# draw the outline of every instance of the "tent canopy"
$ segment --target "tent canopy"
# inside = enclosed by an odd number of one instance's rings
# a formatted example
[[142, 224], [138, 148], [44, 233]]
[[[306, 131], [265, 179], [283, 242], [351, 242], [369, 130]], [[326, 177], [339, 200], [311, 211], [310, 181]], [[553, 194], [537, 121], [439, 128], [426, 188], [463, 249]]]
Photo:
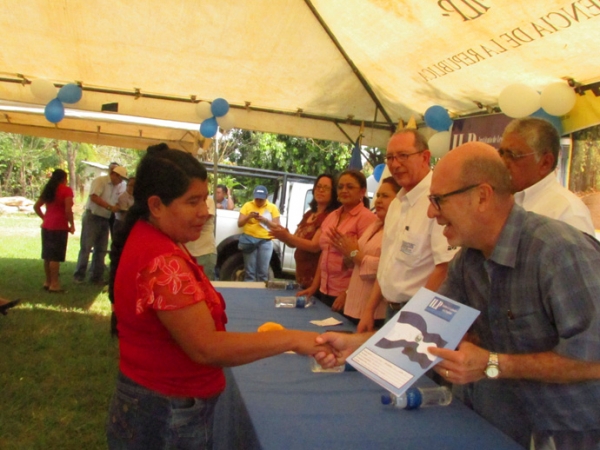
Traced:
[[[181, 142], [182, 147], [198, 144], [196, 102], [224, 98], [230, 103], [235, 127], [246, 129], [349, 142], [355, 141], [364, 122], [364, 145], [383, 147], [400, 120], [406, 122], [413, 116], [420, 122], [428, 106], [441, 105], [455, 117], [478, 113], [497, 106], [499, 93], [509, 84], [524, 83], [540, 91], [546, 85], [569, 78], [586, 85], [600, 81], [600, 0], [446, 0], [432, 1], [402, 0], [177, 0], [85, 1], [63, 0], [0, 0], [3, 43], [0, 52], [0, 100], [22, 104], [39, 104], [28, 86], [36, 78], [48, 79], [58, 86], [77, 81], [84, 88], [83, 99], [72, 108], [100, 113], [103, 104], [118, 103], [118, 114], [103, 114], [111, 118], [67, 118], [55, 125], [48, 122], [39, 113], [0, 111], [0, 129], [91, 142], [121, 142], [127, 147], [143, 148], [155, 141]], [[116, 119], [124, 115], [189, 123], [188, 130], [172, 125], [142, 128], [140, 124], [115, 124]]]

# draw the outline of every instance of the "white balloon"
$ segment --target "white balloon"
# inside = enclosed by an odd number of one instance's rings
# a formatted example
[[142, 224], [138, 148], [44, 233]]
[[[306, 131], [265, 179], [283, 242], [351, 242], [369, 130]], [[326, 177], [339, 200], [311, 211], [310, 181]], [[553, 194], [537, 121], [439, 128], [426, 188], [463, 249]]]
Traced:
[[201, 101], [202, 102], [197, 103], [196, 106], [196, 113], [198, 117], [202, 120], [208, 119], [209, 118], [213, 116], [210, 103]]
[[532, 88], [523, 84], [518, 83], [505, 87], [500, 94], [499, 99], [499, 106], [503, 113], [508, 116], [514, 118], [519, 118], [526, 117], [532, 114], [540, 108], [540, 95]]
[[30, 87], [32, 94], [38, 99], [46, 103], [52, 100], [57, 97], [57, 89], [51, 81], [44, 79], [36, 79], [32, 81]]
[[428, 142], [430, 138], [437, 133], [439, 133], [437, 131], [429, 127], [425, 127], [418, 129], [419, 132]]
[[216, 118], [218, 124], [220, 128], [221, 128], [225, 131], [229, 131], [230, 129], [234, 127], [234, 118], [232, 114], [231, 109], [226, 115], [219, 117]]
[[443, 131], [435, 134], [428, 140], [428, 144], [431, 156], [436, 158], [440, 158], [446, 154], [450, 150], [451, 136], [450, 131]]
[[540, 96], [541, 106], [548, 114], [555, 116], [563, 116], [573, 109], [576, 101], [576, 94], [574, 90], [564, 82], [558, 82], [546, 86], [542, 91]]

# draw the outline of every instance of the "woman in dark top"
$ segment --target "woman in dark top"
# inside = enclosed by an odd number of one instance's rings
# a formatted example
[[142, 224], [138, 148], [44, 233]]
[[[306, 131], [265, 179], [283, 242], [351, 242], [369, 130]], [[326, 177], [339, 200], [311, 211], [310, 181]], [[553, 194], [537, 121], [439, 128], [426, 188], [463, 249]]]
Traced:
[[313, 187], [313, 199], [310, 204], [310, 209], [305, 213], [294, 234], [290, 233], [288, 229], [281, 226], [271, 230], [272, 235], [287, 245], [296, 249], [294, 256], [296, 263], [296, 281], [304, 288], [311, 286], [315, 273], [315, 268], [318, 264], [321, 250], [319, 244], [322, 223], [329, 213], [339, 207], [336, 188], [332, 175], [322, 174], [317, 177]]

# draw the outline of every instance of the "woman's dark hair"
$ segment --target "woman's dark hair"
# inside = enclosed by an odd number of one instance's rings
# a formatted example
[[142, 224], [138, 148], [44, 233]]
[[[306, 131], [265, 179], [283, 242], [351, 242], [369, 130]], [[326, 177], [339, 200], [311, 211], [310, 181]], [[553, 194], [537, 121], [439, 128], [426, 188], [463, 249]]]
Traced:
[[390, 177], [387, 177], [381, 181], [381, 184], [385, 183], [390, 184], [393, 190], [397, 193], [400, 191], [401, 187], [397, 182], [392, 176], [388, 176]]
[[[358, 170], [354, 169], [347, 169], [338, 175], [336, 183], [336, 188], [341, 177], [347, 175], [353, 177], [358, 183], [361, 189], [367, 189], [367, 183], [366, 178], [364, 174]], [[364, 195], [363, 200], [363, 204], [366, 208], [370, 208], [370, 201], [368, 197]]]
[[337, 197], [337, 186], [334, 179], [333, 175], [324, 173], [319, 175], [315, 181], [313, 187], [313, 198], [309, 204], [311, 212], [316, 212], [318, 207], [316, 199], [314, 196], [314, 193], [319, 182], [322, 178], [326, 178], [330, 179], [332, 185], [331, 194], [330, 200], [325, 210], [326, 212], [330, 212], [338, 208], [340, 205], [339, 201]]
[[164, 205], [168, 205], [174, 200], [185, 194], [194, 178], [204, 181], [208, 178], [206, 168], [192, 155], [183, 151], [170, 149], [165, 143], [148, 147], [147, 152], [138, 165], [136, 172], [136, 182], [133, 195], [134, 203], [127, 213], [124, 226], [113, 237], [110, 254], [111, 261], [110, 266], [109, 299], [114, 303], [114, 281], [121, 254], [128, 236], [136, 222], [140, 220], [148, 220], [150, 213], [148, 203], [148, 199], [153, 196], [158, 196]]
[[52, 174], [50, 180], [46, 184], [43, 189], [40, 195], [40, 199], [44, 201], [45, 204], [50, 203], [54, 201], [56, 193], [58, 186], [66, 180], [67, 174], [64, 170], [60, 169], [55, 169]]

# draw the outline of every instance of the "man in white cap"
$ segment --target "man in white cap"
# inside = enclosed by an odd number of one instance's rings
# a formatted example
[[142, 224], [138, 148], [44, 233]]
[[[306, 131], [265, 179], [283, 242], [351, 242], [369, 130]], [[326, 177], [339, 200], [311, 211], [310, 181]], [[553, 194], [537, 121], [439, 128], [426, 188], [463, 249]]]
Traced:
[[90, 192], [85, 211], [82, 218], [82, 226], [80, 248], [76, 269], [74, 275], [74, 283], [81, 283], [85, 281], [90, 251], [93, 249], [92, 262], [90, 269], [90, 282], [95, 284], [104, 285], [105, 256], [107, 252], [110, 225], [109, 221], [112, 214], [119, 211], [118, 198], [125, 190], [126, 185], [123, 181], [127, 179], [127, 170], [116, 163], [110, 163], [108, 175], [98, 177], [92, 181]]

